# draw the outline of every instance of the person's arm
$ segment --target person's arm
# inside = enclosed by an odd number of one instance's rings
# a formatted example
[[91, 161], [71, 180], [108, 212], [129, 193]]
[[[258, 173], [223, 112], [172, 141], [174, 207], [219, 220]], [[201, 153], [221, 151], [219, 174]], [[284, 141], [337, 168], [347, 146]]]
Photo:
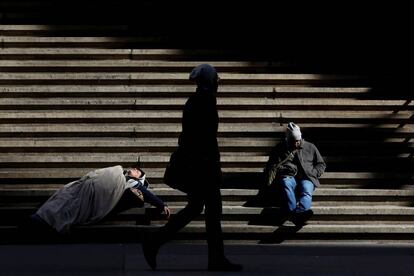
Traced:
[[315, 151], [314, 152], [314, 169], [317, 173], [316, 175], [319, 179], [324, 172], [326, 168], [326, 164], [323, 158], [316, 147], [315, 145], [314, 147]]
[[144, 197], [144, 201], [149, 203], [154, 206], [157, 207], [158, 210], [165, 212], [168, 218], [170, 214], [170, 211], [167, 205], [159, 198], [154, 194], [148, 190], [145, 186], [141, 185], [136, 188], [141, 191]]
[[144, 197], [142, 192], [136, 188], [130, 188], [130, 191], [136, 195], [143, 203], [144, 201]]

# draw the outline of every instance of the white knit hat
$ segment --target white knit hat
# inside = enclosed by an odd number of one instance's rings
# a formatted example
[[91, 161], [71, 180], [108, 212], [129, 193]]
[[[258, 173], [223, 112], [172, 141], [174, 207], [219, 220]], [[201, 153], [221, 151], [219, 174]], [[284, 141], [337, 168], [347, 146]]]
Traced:
[[300, 140], [302, 139], [302, 135], [300, 129], [300, 127], [292, 122], [291, 122], [289, 123], [288, 123], [286, 131], [286, 136], [288, 140]]

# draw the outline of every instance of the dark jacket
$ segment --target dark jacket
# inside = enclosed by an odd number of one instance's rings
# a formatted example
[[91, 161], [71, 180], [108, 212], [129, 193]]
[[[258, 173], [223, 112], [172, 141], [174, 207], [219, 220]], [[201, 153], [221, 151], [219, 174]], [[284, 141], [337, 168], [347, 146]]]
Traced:
[[219, 119], [216, 104], [216, 99], [214, 95], [205, 93], [196, 93], [190, 97], [186, 103], [183, 111], [182, 126], [182, 131], [178, 140], [179, 149], [185, 152], [193, 158], [197, 159], [198, 162], [207, 163], [214, 163], [220, 160], [219, 150], [216, 136], [217, 134]]
[[201, 184], [208, 179], [212, 182], [218, 182], [221, 174], [220, 155], [216, 136], [218, 127], [218, 113], [216, 107], [216, 99], [212, 95], [199, 93], [196, 93], [190, 97], [185, 106], [183, 112], [182, 131], [179, 137], [178, 148], [171, 157], [170, 162], [170, 167], [178, 174], [181, 181], [192, 182], [196, 181]]
[[[220, 156], [217, 138], [219, 119], [216, 103], [217, 83], [217, 73], [213, 67], [206, 65], [202, 65], [195, 68], [189, 77], [197, 81], [197, 90], [186, 102], [183, 110], [182, 127], [178, 142], [178, 148], [172, 155], [164, 177], [165, 182], [174, 188], [174, 182], [185, 182], [190, 184], [190, 186], [197, 185], [197, 188], [208, 185], [219, 184], [221, 180], [221, 171]], [[175, 185], [179, 189], [185, 191], [186, 188], [179, 188]]]
[[277, 145], [270, 154], [269, 159], [264, 170], [266, 184], [270, 186], [274, 180], [271, 175], [273, 170], [277, 178], [286, 175], [294, 176], [299, 172], [304, 173], [306, 178], [308, 178], [316, 187], [320, 185], [319, 179], [326, 169], [326, 165], [323, 159], [315, 145], [302, 139], [299, 149], [294, 152], [290, 150], [286, 140]]
[[129, 176], [125, 176], [125, 177], [127, 181], [131, 179], [135, 180], [137, 182], [136, 186], [131, 187], [137, 189], [141, 192], [144, 197], [144, 201], [149, 203], [154, 206], [161, 211], [167, 206], [164, 202], [149, 190], [148, 189], [148, 183], [145, 179], [145, 183], [142, 183], [137, 179], [133, 177]]

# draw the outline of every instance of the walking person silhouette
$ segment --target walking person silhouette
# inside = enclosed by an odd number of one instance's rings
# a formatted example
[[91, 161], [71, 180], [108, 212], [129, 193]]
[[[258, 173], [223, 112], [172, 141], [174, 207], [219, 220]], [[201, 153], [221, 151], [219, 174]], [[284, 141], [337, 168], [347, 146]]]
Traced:
[[216, 103], [216, 97], [219, 78], [215, 68], [207, 64], [201, 64], [193, 69], [189, 78], [197, 84], [196, 92], [188, 98], [183, 110], [182, 129], [178, 143], [178, 148], [172, 155], [164, 178], [167, 184], [174, 182], [187, 194], [188, 204], [168, 221], [166, 225], [150, 235], [143, 243], [143, 251], [147, 262], [152, 269], [156, 269], [156, 257], [159, 250], [162, 245], [173, 238], [173, 235], [197, 217], [205, 209], [205, 220], [208, 248], [208, 270], [217, 271], [238, 271], [242, 269], [241, 265], [231, 263], [225, 256], [221, 226], [222, 202], [220, 190], [221, 180], [221, 170], [220, 155], [217, 140], [217, 135], [219, 119]]

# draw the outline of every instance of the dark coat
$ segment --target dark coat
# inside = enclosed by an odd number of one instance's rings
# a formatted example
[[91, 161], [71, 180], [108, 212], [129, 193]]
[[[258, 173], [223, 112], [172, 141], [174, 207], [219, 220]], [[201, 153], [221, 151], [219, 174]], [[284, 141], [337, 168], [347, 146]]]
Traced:
[[219, 119], [216, 103], [217, 83], [217, 74], [214, 68], [207, 65], [202, 65], [194, 69], [189, 79], [193, 77], [197, 82], [198, 86], [196, 92], [187, 101], [183, 109], [182, 130], [179, 137], [178, 148], [171, 156], [166, 175], [174, 180], [193, 184], [198, 186], [218, 184], [221, 182], [221, 172], [220, 155], [217, 140], [217, 135]]
[[181, 167], [184, 171], [181, 180], [186, 179], [199, 182], [204, 182], [201, 180], [209, 179], [217, 183], [221, 175], [220, 156], [216, 135], [217, 133], [219, 117], [216, 107], [216, 99], [208, 94], [197, 93], [190, 97], [185, 106], [183, 112], [182, 131], [179, 137], [178, 148], [171, 158], [170, 166], [178, 168]]
[[277, 164], [276, 173], [278, 177], [282, 175], [295, 175], [299, 169], [297, 166], [301, 166], [307, 178], [309, 178], [316, 187], [320, 185], [319, 179], [326, 169], [326, 164], [315, 145], [302, 139], [300, 147], [295, 154], [296, 154], [298, 159], [300, 164], [296, 164], [289, 148], [287, 141], [285, 140], [277, 145], [270, 154], [269, 159], [264, 170], [266, 184], [271, 185], [270, 173], [272, 169]]

